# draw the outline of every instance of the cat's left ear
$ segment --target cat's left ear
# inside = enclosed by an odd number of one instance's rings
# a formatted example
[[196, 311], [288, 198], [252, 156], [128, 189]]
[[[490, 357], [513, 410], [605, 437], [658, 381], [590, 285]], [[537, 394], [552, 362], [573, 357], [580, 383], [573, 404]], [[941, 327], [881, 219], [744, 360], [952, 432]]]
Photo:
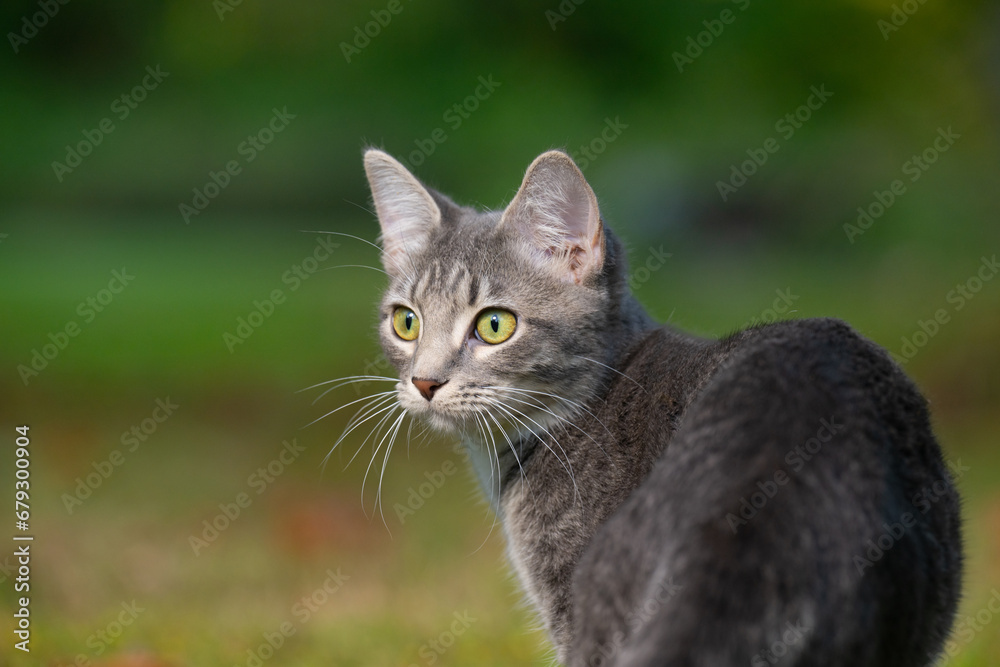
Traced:
[[364, 152], [364, 165], [382, 231], [383, 261], [387, 272], [393, 275], [400, 275], [411, 260], [406, 259], [407, 255], [415, 255], [424, 249], [431, 231], [441, 225], [442, 213], [430, 193], [403, 165], [383, 151], [372, 148]]
[[517, 229], [539, 254], [543, 261], [563, 279], [581, 285], [599, 272], [603, 266], [605, 253], [603, 228], [596, 197], [580, 170], [569, 156], [561, 151], [549, 151], [539, 156], [529, 167], [519, 190], [503, 213], [500, 225]]

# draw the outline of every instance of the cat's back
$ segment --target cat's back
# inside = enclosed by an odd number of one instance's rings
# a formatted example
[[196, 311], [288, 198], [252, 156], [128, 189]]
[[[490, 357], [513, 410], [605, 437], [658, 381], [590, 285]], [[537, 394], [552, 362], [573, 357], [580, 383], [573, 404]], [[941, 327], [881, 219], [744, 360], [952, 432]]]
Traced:
[[784, 413], [789, 421], [801, 421], [811, 415], [849, 419], [865, 430], [882, 429], [892, 447], [903, 451], [908, 462], [915, 450], [930, 448], [933, 457], [917, 457], [923, 464], [941, 457], [931, 431], [926, 399], [885, 350], [866, 338], [843, 321], [831, 318], [813, 318], [787, 321], [741, 330], [719, 340], [698, 338], [665, 326], [651, 331], [628, 352], [621, 365], [623, 370], [604, 400], [617, 415], [635, 415], [620, 420], [624, 428], [658, 429], [664, 420], [663, 404], [668, 404], [666, 419], [674, 429], [684, 421], [703, 423], [749, 420], [772, 429], [774, 413]]
[[[627, 430], [658, 440], [652, 447], [662, 452], [646, 477], [595, 534], [574, 577], [577, 656], [614, 652], [618, 659], [603, 664], [681, 664], [695, 654], [706, 664], [746, 664], [791, 628], [799, 628], [795, 643], [785, 646], [788, 665], [836, 665], [849, 658], [857, 665], [920, 665], [940, 647], [957, 603], [961, 569], [958, 498], [932, 432], [924, 398], [885, 351], [836, 319], [793, 320], [742, 331], [717, 342], [694, 339], [668, 329], [652, 330], [631, 352], [622, 370], [635, 384], [619, 379], [609, 394], [609, 405], [630, 405]], [[933, 503], [919, 502], [933, 488]], [[627, 572], [614, 567], [628, 561]]]

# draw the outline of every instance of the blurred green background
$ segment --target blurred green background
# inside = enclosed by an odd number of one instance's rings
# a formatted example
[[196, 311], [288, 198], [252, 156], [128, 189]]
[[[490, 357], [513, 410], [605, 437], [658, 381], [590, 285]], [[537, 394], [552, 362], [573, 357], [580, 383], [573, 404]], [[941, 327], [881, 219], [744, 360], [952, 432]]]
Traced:
[[[830, 315], [844, 318], [898, 356], [929, 397], [945, 456], [961, 464], [968, 560], [962, 618], [980, 613], [1000, 587], [1000, 454], [996, 446], [1000, 364], [1000, 285], [989, 266], [1000, 248], [998, 168], [1000, 117], [1000, 5], [975, 1], [709, 2], [360, 2], [70, 2], [4, 2], [0, 14], [6, 42], [0, 64], [0, 443], [0, 490], [13, 502], [15, 425], [31, 425], [32, 653], [14, 651], [11, 614], [0, 616], [0, 663], [42, 665], [546, 665], [551, 653], [503, 566], [501, 537], [449, 441], [394, 449], [381, 484], [385, 521], [375, 510], [378, 465], [361, 488], [371, 450], [358, 432], [322, 466], [353, 408], [312, 420], [385, 386], [341, 387], [312, 404], [323, 388], [296, 392], [327, 379], [383, 371], [372, 327], [383, 276], [355, 265], [377, 266], [377, 252], [361, 241], [312, 233], [322, 229], [376, 239], [359, 152], [374, 143], [407, 161], [421, 178], [465, 203], [494, 208], [509, 200], [533, 156], [563, 146], [576, 156], [602, 202], [604, 217], [630, 247], [637, 296], [660, 319], [700, 334], [721, 335], [757, 319]], [[953, 666], [1000, 663], [1000, 618], [955, 636]], [[1, 605], [14, 609], [12, 542], [0, 549]], [[339, 247], [314, 254], [323, 237]]]

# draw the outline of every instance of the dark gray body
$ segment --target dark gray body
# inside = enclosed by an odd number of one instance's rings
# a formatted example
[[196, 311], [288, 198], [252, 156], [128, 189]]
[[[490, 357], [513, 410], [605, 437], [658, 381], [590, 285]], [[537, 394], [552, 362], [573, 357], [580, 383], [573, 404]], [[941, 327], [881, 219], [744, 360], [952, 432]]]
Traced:
[[[535, 585], [555, 612], [547, 624], [565, 637], [568, 665], [758, 665], [910, 667], [929, 664], [947, 636], [959, 597], [961, 565], [959, 502], [930, 428], [924, 400], [885, 352], [836, 320], [802, 320], [744, 331], [722, 341], [703, 341], [666, 329], [651, 330], [624, 354], [615, 367], [634, 381], [612, 374], [604, 400], [595, 401], [578, 424], [603, 447], [606, 457], [584, 434], [571, 430], [558, 439], [571, 461], [579, 489], [578, 499], [551, 451], [538, 447], [521, 472], [510, 473], [504, 492], [505, 524], [530, 527], [516, 532], [514, 550], [535, 554]], [[740, 500], [755, 495], [767, 501], [743, 524]], [[869, 547], [884, 535], [893, 541], [880, 558]]]

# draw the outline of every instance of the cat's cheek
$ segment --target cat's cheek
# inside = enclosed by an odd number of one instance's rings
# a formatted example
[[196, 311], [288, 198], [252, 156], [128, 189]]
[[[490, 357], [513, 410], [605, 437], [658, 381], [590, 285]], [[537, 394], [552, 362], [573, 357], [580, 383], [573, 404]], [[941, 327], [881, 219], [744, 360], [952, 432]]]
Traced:
[[389, 338], [390, 334], [383, 334], [381, 341], [381, 345], [385, 359], [394, 367], [402, 378], [405, 374], [409, 367], [412, 357], [413, 344], [404, 344], [397, 339]]

